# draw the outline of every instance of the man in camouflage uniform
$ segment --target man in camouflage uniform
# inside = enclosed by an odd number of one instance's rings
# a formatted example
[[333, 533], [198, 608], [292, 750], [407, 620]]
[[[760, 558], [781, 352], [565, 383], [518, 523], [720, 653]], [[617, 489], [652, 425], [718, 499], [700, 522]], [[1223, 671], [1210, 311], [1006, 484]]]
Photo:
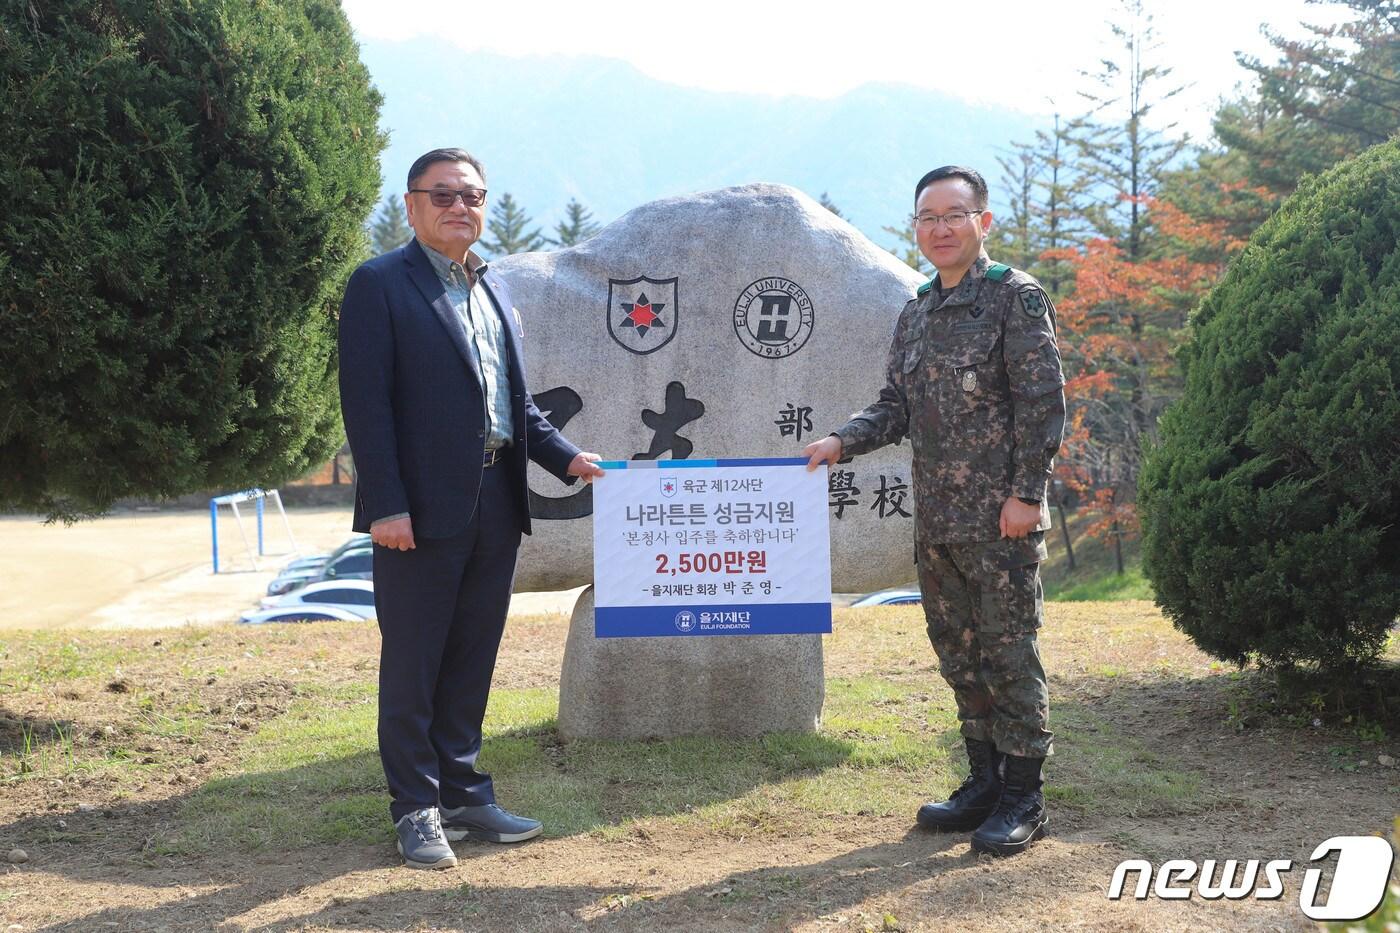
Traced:
[[972, 770], [948, 801], [923, 805], [918, 814], [919, 825], [938, 830], [973, 830], [973, 849], [1003, 856], [1021, 851], [1042, 835], [1047, 821], [1041, 787], [1040, 768], [1051, 751], [1047, 684], [1035, 641], [1043, 611], [1038, 566], [1046, 555], [1044, 532], [1051, 527], [1045, 492], [1065, 425], [1064, 379], [1055, 337], [1053, 305], [1034, 277], [990, 260], [981, 247], [992, 223], [985, 181], [972, 169], [948, 166], [929, 172], [916, 186], [915, 229], [921, 251], [939, 271], [901, 311], [887, 363], [887, 379], [877, 401], [831, 435], [803, 450], [813, 468], [909, 438], [912, 442], [918, 572], [930, 639], [955, 698]]

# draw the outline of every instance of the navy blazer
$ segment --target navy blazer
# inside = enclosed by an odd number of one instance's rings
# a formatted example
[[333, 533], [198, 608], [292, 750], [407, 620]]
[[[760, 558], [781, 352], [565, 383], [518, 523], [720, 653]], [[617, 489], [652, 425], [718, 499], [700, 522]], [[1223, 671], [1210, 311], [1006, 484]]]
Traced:
[[[466, 330], [417, 239], [361, 265], [349, 279], [339, 319], [339, 381], [343, 418], [354, 461], [357, 482], [353, 530], [367, 533], [373, 520], [409, 512], [416, 537], [450, 537], [463, 531], [474, 513], [482, 479], [487, 411], [476, 364], [468, 347]], [[504, 281], [488, 269], [482, 279], [501, 317], [507, 350], [516, 454], [494, 469], [511, 469], [523, 532], [531, 533], [525, 470], [527, 457], [567, 483], [575, 481], [565, 471], [579, 451], [541, 415], [526, 388], [519, 320]]]

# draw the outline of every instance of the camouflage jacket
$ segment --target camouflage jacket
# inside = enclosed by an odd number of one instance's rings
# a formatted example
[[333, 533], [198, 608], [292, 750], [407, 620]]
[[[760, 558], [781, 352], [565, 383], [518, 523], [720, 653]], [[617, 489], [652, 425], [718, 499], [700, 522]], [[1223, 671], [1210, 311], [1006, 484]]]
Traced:
[[1065, 425], [1064, 381], [1055, 334], [1055, 308], [1036, 280], [1028, 274], [992, 263], [984, 253], [949, 296], [941, 301], [935, 282], [921, 288], [899, 315], [887, 363], [887, 379], [876, 401], [835, 432], [842, 442], [844, 455], [858, 455], [911, 437], [918, 537], [921, 543], [989, 541], [1000, 538], [999, 519], [1003, 502], [1012, 495], [1042, 502], [1038, 531], [1051, 527], [1045, 491]]

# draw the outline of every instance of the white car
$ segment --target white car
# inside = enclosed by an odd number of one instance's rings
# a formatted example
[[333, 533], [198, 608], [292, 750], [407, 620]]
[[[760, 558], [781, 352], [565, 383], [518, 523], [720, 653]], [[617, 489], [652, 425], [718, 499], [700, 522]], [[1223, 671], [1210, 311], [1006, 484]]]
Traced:
[[264, 598], [261, 605], [265, 609], [312, 605], [321, 606], [332, 606], [355, 614], [362, 618], [375, 618], [373, 581], [361, 580], [344, 580], [313, 583], [284, 595]]
[[372, 579], [372, 553], [370, 547], [360, 547], [356, 546], [339, 552], [332, 559], [307, 567], [285, 570], [268, 585], [266, 592], [267, 597], [280, 596], [314, 582], [350, 579]]
[[866, 595], [851, 603], [852, 608], [859, 607], [897, 605], [919, 605], [922, 601], [921, 592], [917, 589], [905, 587], [880, 591]]
[[244, 624], [290, 623], [301, 623], [323, 621], [366, 621], [362, 615], [331, 605], [305, 604], [307, 605], [280, 607], [263, 610], [251, 610], [242, 614], [239, 621]]

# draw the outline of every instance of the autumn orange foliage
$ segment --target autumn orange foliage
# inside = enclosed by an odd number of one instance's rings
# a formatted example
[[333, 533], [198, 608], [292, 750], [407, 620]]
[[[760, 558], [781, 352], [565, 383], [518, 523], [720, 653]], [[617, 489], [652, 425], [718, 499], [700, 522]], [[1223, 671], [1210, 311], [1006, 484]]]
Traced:
[[1177, 392], [1173, 354], [1185, 334], [1188, 313], [1221, 276], [1229, 257], [1245, 243], [1229, 233], [1228, 220], [1195, 217], [1173, 203], [1154, 197], [1140, 198], [1154, 230], [1152, 253], [1135, 259], [1110, 239], [1092, 239], [1081, 247], [1046, 251], [1041, 259], [1066, 263], [1072, 271], [1073, 289], [1059, 302], [1057, 320], [1067, 376], [1068, 425], [1056, 476], [1094, 518], [1084, 531], [1092, 538], [1136, 534], [1138, 525], [1133, 498], [1133, 482], [1139, 445], [1144, 434], [1150, 434], [1160, 410]]

